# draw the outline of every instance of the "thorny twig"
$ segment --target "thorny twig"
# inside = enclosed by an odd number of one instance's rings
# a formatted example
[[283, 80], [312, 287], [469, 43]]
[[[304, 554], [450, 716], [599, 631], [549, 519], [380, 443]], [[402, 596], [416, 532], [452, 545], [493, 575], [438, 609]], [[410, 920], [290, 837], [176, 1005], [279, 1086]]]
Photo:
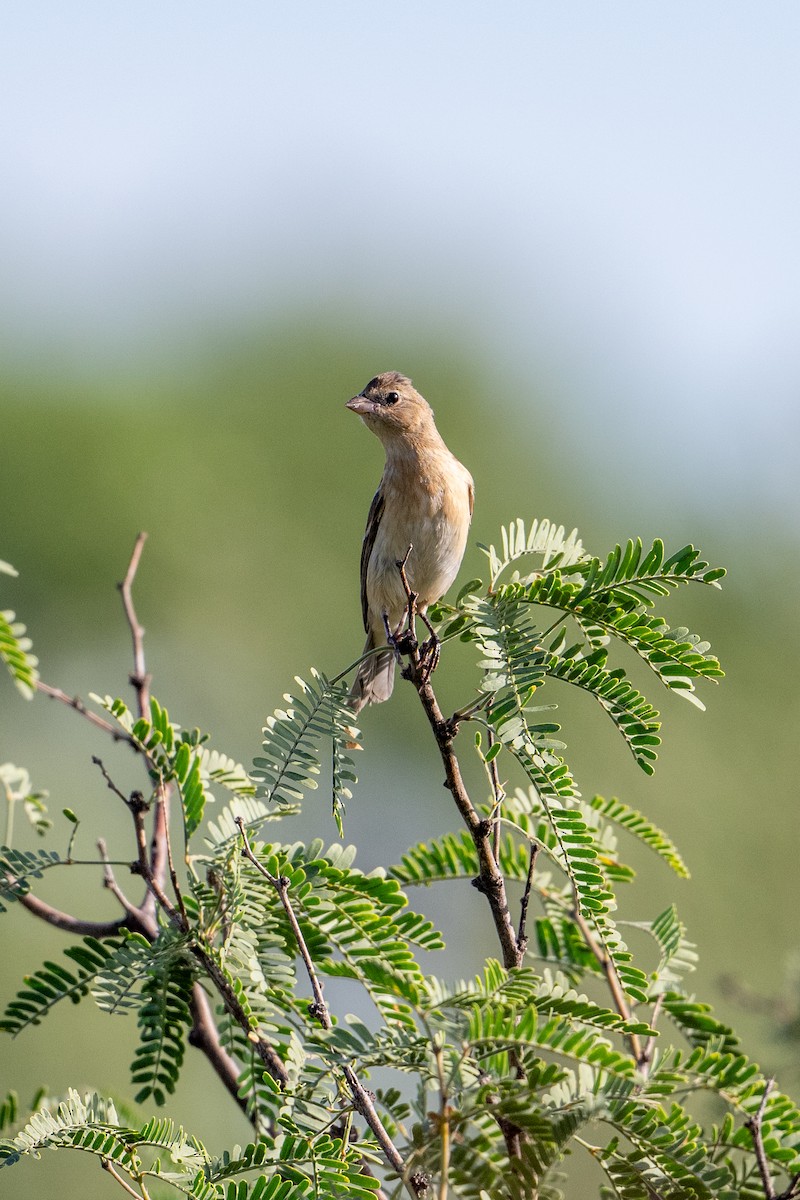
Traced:
[[242, 854], [250, 861], [257, 870], [275, 889], [283, 907], [311, 984], [314, 1000], [309, 1010], [311, 1015], [319, 1020], [324, 1029], [331, 1030], [333, 1026], [316, 970], [288, 893], [290, 880], [285, 876], [274, 876], [267, 870], [254, 853], [250, 844], [243, 819], [236, 816], [235, 822], [240, 831], [243, 844]]

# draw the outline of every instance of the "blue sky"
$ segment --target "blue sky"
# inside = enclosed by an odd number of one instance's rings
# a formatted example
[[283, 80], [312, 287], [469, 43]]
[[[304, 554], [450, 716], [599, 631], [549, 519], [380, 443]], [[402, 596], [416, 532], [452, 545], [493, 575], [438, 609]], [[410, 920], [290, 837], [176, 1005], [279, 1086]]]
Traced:
[[241, 315], [293, 305], [351, 304], [372, 320], [439, 318], [480, 338], [484, 357], [559, 379], [559, 398], [580, 419], [606, 415], [641, 446], [657, 424], [688, 430], [711, 457], [725, 495], [753, 488], [764, 502], [798, 513], [796, 493], [800, 367], [800, 8], [795, 3], [577, 2], [376, 4], [140, 2], [7, 0], [0, 17], [1, 268], [0, 337], [12, 359], [31, 363], [52, 345], [76, 359], [157, 343], [164, 326], [237, 321]]

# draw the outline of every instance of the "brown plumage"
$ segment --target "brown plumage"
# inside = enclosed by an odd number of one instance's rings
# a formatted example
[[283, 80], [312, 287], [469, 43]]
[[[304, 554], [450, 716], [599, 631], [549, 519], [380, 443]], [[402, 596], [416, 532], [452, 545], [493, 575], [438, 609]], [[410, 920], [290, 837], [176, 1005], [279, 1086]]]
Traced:
[[[405, 376], [393, 371], [373, 377], [360, 394], [346, 403], [382, 441], [386, 455], [384, 473], [370, 509], [361, 555], [361, 593], [363, 621], [367, 634], [364, 652], [386, 644], [386, 623], [394, 632], [405, 617], [406, 599], [397, 565], [412, 545], [406, 568], [409, 584], [418, 597], [417, 609], [423, 613], [448, 590], [458, 571], [464, 553], [473, 506], [474, 488], [471, 474], [448, 450], [437, 430], [430, 406]], [[355, 713], [369, 703], [379, 703], [389, 698], [393, 687], [394, 655], [388, 648], [362, 662], [349, 698]]]

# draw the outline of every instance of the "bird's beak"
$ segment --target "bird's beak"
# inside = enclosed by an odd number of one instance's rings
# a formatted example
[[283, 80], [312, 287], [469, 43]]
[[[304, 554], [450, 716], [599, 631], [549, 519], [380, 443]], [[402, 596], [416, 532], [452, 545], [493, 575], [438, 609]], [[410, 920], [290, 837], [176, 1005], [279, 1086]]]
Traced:
[[361, 394], [359, 394], [346, 402], [346, 407], [350, 410], [360, 415], [374, 411], [374, 404]]

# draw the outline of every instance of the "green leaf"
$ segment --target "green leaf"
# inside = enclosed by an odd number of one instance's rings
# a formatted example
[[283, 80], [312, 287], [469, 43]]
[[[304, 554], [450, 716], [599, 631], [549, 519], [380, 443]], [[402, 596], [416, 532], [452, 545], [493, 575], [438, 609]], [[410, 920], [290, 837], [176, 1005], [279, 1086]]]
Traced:
[[[38, 679], [38, 659], [31, 653], [32, 643], [23, 624], [16, 621], [15, 613], [10, 610], [0, 611], [0, 659], [5, 663], [21, 694], [27, 699], [31, 699], [35, 693]], [[4, 563], [5, 573], [16, 575], [16, 571]]]
[[139, 1011], [140, 1044], [131, 1067], [132, 1081], [139, 1089], [134, 1098], [137, 1104], [152, 1097], [158, 1106], [166, 1103], [166, 1095], [174, 1092], [183, 1062], [186, 1033], [192, 1022], [190, 1009], [191, 993], [194, 981], [194, 971], [179, 943], [175, 941], [168, 951], [152, 958], [149, 976], [142, 987], [143, 1004]]
[[560, 679], [593, 695], [621, 733], [639, 766], [648, 774], [652, 774], [660, 742], [658, 712], [630, 683], [621, 669], [606, 670], [608, 654], [604, 648], [595, 648], [586, 656], [581, 648], [574, 647], [564, 651], [565, 636], [563, 632], [552, 648], [544, 668], [548, 675]]
[[49, 850], [27, 851], [15, 850], [7, 846], [0, 846], [0, 912], [8, 911], [2, 901], [11, 904], [30, 891], [29, 878], [42, 878], [43, 872], [54, 866], [62, 864], [60, 857], [56, 852]]
[[511, 564], [526, 556], [541, 556], [541, 570], [551, 569], [556, 565], [570, 565], [583, 559], [584, 551], [576, 529], [566, 536], [564, 526], [559, 526], [547, 519], [533, 519], [527, 531], [522, 519], [518, 518], [506, 527], [501, 528], [502, 552], [498, 553], [493, 545], [488, 547], [478, 544], [489, 560], [491, 580], [490, 589], [494, 589], [499, 575]]
[[690, 878], [689, 871], [676, 846], [663, 831], [649, 821], [640, 813], [614, 797], [606, 799], [599, 795], [593, 797], [589, 802], [592, 808], [606, 819], [625, 829], [665, 861], [675, 873], [684, 878]]
[[286, 693], [287, 709], [277, 709], [267, 720], [263, 733], [263, 755], [254, 760], [253, 779], [257, 785], [257, 794], [269, 803], [276, 802], [284, 805], [302, 799], [304, 790], [316, 790], [322, 767], [319, 744], [324, 738], [332, 743], [332, 811], [340, 830], [345, 801], [352, 796], [350, 785], [356, 781], [354, 765], [347, 751], [357, 739], [358, 731], [352, 724], [353, 714], [347, 702], [347, 686], [343, 683], [334, 683], [312, 668], [313, 684], [296, 677], [300, 692], [299, 697]]
[[28, 1026], [38, 1024], [57, 1002], [67, 998], [76, 1004], [89, 990], [90, 985], [108, 965], [119, 944], [111, 938], [103, 942], [87, 936], [82, 943], [65, 949], [64, 954], [76, 967], [69, 969], [60, 963], [46, 961], [41, 969], [25, 977], [25, 985], [8, 1004], [0, 1028], [15, 1036]]

